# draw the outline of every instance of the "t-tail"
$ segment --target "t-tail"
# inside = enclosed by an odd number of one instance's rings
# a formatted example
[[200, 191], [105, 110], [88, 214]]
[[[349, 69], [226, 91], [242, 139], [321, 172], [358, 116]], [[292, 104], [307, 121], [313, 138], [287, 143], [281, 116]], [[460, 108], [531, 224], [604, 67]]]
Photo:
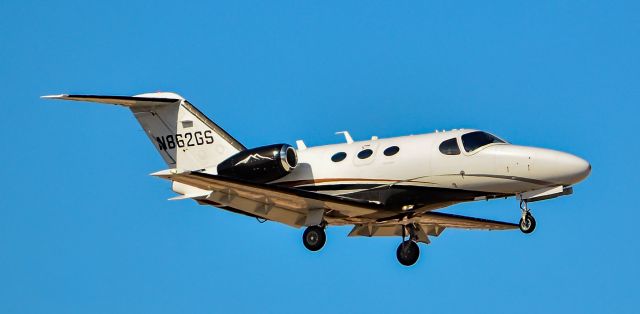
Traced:
[[169, 167], [181, 170], [208, 170], [213, 171], [220, 162], [237, 153], [246, 149], [243, 145], [207, 117], [194, 106], [178, 94], [161, 92], [163, 93], [150, 93], [133, 96], [66, 95], [55, 95], [45, 96], [41, 98], [81, 101], [119, 105], [129, 108], [142, 127], [152, 143]]

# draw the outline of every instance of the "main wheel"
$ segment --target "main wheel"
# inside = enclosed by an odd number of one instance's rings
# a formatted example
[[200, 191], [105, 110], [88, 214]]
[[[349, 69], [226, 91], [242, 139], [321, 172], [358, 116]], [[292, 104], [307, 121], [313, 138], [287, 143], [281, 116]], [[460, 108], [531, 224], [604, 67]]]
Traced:
[[324, 228], [317, 226], [310, 226], [304, 231], [303, 236], [303, 243], [306, 248], [311, 251], [317, 251], [321, 249], [324, 245], [326, 241], [326, 234]]
[[526, 213], [525, 217], [520, 219], [519, 227], [522, 232], [526, 234], [533, 232], [536, 226], [536, 222], [534, 218], [530, 213]]
[[407, 241], [402, 242], [397, 249], [397, 258], [400, 263], [405, 266], [410, 266], [416, 263], [419, 257], [419, 248], [416, 242], [409, 240], [405, 240]]

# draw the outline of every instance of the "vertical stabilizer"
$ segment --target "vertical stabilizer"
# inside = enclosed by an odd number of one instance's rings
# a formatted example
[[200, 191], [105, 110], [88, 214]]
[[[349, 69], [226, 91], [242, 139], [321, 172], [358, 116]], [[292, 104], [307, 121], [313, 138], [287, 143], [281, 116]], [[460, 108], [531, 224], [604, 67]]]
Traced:
[[134, 96], [63, 95], [46, 96], [42, 98], [72, 100], [121, 105], [129, 108], [142, 127], [156, 149], [170, 168], [177, 168], [183, 170], [195, 170], [208, 169], [214, 170], [218, 164], [230, 156], [246, 148], [181, 96], [174, 93], [148, 93]]

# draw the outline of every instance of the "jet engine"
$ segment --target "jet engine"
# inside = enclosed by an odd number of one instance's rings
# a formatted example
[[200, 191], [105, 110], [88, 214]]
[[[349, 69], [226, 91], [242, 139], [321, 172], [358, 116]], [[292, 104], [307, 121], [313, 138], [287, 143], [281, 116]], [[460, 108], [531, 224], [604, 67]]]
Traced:
[[217, 167], [218, 174], [220, 175], [242, 179], [253, 182], [264, 183], [279, 179], [283, 177], [295, 169], [297, 162], [297, 154], [294, 148], [287, 144], [274, 144], [255, 148], [242, 151], [232, 156], [220, 163]]

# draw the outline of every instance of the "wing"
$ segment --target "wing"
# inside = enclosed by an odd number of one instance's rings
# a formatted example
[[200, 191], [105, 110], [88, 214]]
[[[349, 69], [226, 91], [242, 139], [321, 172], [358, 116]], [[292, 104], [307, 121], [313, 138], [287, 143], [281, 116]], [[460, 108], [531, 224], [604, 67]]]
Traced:
[[414, 229], [417, 236], [417, 240], [425, 243], [429, 243], [428, 236], [438, 236], [447, 228], [469, 229], [476, 230], [506, 230], [517, 229], [519, 225], [511, 223], [471, 217], [430, 211], [405, 219], [389, 219], [373, 224], [356, 224], [348, 236], [365, 236], [369, 237], [376, 236], [402, 236], [404, 226], [410, 226]]
[[519, 228], [517, 224], [472, 217], [451, 214], [438, 212], [427, 212], [416, 219], [416, 223], [423, 224], [438, 225], [443, 227], [452, 228], [468, 229], [489, 230], [506, 230]]
[[280, 222], [295, 227], [314, 225], [320, 224], [323, 219], [334, 225], [361, 223], [395, 215], [396, 213], [386, 210], [383, 205], [371, 202], [316, 193], [287, 187], [265, 184], [259, 184], [237, 179], [193, 171], [180, 172], [172, 169], [158, 172], [151, 175], [199, 188], [205, 192], [179, 197], [177, 199], [192, 198], [201, 203], [205, 203], [220, 207], [233, 209], [249, 215]]
[[199, 188], [204, 192], [181, 196], [176, 199], [191, 198], [199, 202], [230, 209], [234, 211], [283, 223], [295, 227], [307, 226], [320, 224], [324, 218], [330, 225], [340, 225], [351, 224], [355, 225], [349, 236], [402, 236], [402, 227], [410, 225], [416, 230], [419, 241], [428, 243], [428, 236], [437, 236], [446, 228], [476, 229], [483, 230], [505, 230], [518, 228], [517, 224], [430, 211], [412, 215], [392, 211], [377, 203], [317, 193], [281, 186], [255, 183], [242, 180], [194, 171], [180, 172], [174, 169], [153, 173], [152, 175]]

